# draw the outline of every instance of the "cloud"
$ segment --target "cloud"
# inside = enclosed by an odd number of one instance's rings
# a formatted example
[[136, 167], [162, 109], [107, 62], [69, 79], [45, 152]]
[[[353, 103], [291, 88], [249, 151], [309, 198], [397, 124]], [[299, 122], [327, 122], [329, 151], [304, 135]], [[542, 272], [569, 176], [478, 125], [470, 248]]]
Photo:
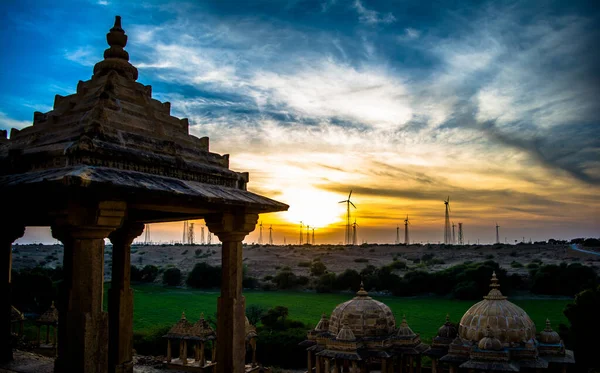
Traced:
[[379, 12], [365, 8], [360, 0], [355, 0], [353, 6], [357, 12], [359, 16], [359, 22], [369, 25], [388, 24], [395, 22], [397, 20], [391, 12], [381, 15]]
[[101, 60], [101, 55], [96, 48], [89, 46], [81, 47], [74, 50], [69, 50], [65, 51], [64, 56], [67, 60], [77, 63], [84, 66], [94, 66], [94, 64]]
[[32, 121], [22, 120], [16, 120], [8, 116], [3, 112], [0, 111], [0, 128], [3, 129], [10, 131], [11, 128], [21, 129], [32, 125]]

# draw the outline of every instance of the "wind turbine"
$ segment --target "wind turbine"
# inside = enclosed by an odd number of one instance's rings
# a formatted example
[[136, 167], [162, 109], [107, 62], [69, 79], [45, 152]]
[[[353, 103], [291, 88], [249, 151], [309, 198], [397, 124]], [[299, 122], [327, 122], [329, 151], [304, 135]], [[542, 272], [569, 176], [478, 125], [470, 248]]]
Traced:
[[496, 221], [496, 243], [498, 244], [500, 243], [499, 236], [499, 227], [500, 227]]
[[355, 228], [359, 227], [359, 226], [356, 221], [356, 218], [354, 222], [352, 225], [352, 229], [353, 233], [352, 238], [352, 245], [357, 245], [357, 229]]
[[407, 214], [405, 221], [404, 219], [405, 227], [405, 245], [407, 245], [408, 246], [410, 244], [409, 235], [408, 225], [410, 224], [409, 221], [408, 215]]
[[456, 244], [455, 228], [455, 224], [456, 223], [452, 222], [452, 243], [453, 245]]
[[351, 242], [351, 234], [350, 213], [350, 205], [352, 205], [356, 210], [356, 206], [351, 202], [350, 197], [351, 199], [352, 190], [351, 190], [347, 199], [347, 200], [340, 201], [339, 203], [346, 203], [347, 205], [347, 214], [346, 235], [346, 240], [345, 244], [350, 244]]
[[312, 229], [312, 245], [315, 245], [315, 232], [314, 234], [315, 229], [314, 227], [310, 229]]
[[302, 245], [303, 235], [302, 229], [303, 227], [303, 223], [304, 222], [300, 221], [299, 239], [299, 245]]
[[270, 225], [269, 230], [269, 245], [273, 245], [273, 238], [272, 234], [273, 230], [272, 225]]
[[309, 234], [310, 226], [308, 225], [306, 225], [306, 244], [309, 245], [310, 245], [310, 239]]
[[451, 237], [450, 225], [449, 210], [450, 212], [449, 204], [449, 195], [445, 201], [444, 200], [445, 208], [445, 222], [444, 237], [444, 241], [445, 245], [450, 244]]
[[260, 221], [259, 228], [259, 234], [258, 243], [260, 246], [263, 242], [263, 226], [262, 221]]

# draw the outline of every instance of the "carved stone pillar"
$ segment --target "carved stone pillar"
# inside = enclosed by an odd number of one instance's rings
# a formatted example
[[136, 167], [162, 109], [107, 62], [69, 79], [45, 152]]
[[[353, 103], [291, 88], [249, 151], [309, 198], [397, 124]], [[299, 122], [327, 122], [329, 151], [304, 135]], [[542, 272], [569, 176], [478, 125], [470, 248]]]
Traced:
[[12, 270], [12, 243], [17, 239], [23, 236], [25, 229], [24, 225], [18, 225], [2, 222], [0, 234], [0, 250], [2, 250], [0, 257], [0, 267], [2, 271], [2, 278], [0, 282], [0, 299], [3, 299], [0, 314], [0, 363], [7, 362], [13, 359], [11, 340], [11, 317], [12, 295], [11, 270]]
[[222, 243], [222, 272], [221, 295], [218, 299], [217, 312], [218, 317], [217, 324], [217, 338], [219, 346], [216, 359], [218, 373], [243, 373], [245, 364], [245, 300], [242, 294], [242, 242], [246, 235], [255, 229], [258, 215], [242, 213], [224, 213], [220, 214], [212, 214], [205, 217], [205, 221], [209, 231], [216, 235]]
[[64, 256], [63, 263], [64, 279], [59, 290], [58, 356], [55, 362], [55, 372], [107, 373], [108, 369], [108, 315], [102, 310], [104, 273], [104, 238], [121, 225], [125, 210], [125, 202], [84, 202], [86, 206], [77, 204], [73, 201], [67, 209], [58, 213], [52, 225], [52, 235], [64, 243]]
[[125, 222], [123, 226], [110, 233], [109, 238], [113, 246], [112, 255], [112, 274], [111, 287], [108, 291], [109, 337], [108, 353], [109, 373], [133, 373], [132, 343], [133, 335], [133, 291], [130, 287], [130, 258], [131, 242], [144, 231], [144, 224]]
[[307, 368], [309, 373], [312, 373], [313, 367], [312, 355], [311, 351], [307, 351]]
[[170, 363], [172, 360], [171, 340], [169, 337], [167, 340], [167, 352], [166, 359], [167, 363]]
[[323, 373], [322, 370], [322, 359], [320, 356], [316, 356], [315, 354], [315, 368], [316, 373]]

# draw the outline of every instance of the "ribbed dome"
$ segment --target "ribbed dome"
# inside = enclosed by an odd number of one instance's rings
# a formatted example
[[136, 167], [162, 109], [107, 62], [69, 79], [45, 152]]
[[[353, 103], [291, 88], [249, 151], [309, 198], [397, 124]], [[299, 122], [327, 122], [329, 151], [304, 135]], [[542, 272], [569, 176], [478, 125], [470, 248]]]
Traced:
[[323, 313], [320, 320], [314, 329], [315, 331], [319, 332], [323, 332], [328, 331], [329, 327], [329, 319], [327, 318], [325, 313]]
[[546, 323], [546, 328], [541, 332], [539, 336], [538, 341], [545, 344], [558, 344], [562, 341], [560, 335], [551, 328], [550, 322], [547, 318]]
[[503, 346], [501, 341], [493, 335], [493, 333], [489, 325], [486, 327], [485, 336], [478, 342], [478, 348], [482, 350], [490, 350], [497, 351], [502, 350]]
[[416, 335], [408, 325], [405, 317], [404, 315], [401, 323], [397, 330], [396, 335], [398, 337], [415, 337]]
[[485, 330], [488, 325], [495, 336], [503, 343], [517, 342], [525, 342], [535, 337], [536, 332], [535, 325], [524, 310], [507, 300], [500, 291], [498, 281], [495, 273], [493, 273], [491, 286], [492, 288], [484, 300], [475, 304], [465, 313], [460, 322], [459, 329], [459, 336], [463, 339], [478, 343], [485, 335]]
[[388, 336], [393, 334], [395, 330], [395, 319], [389, 307], [383, 303], [370, 298], [361, 283], [361, 287], [353, 299], [338, 305], [332, 313], [329, 323], [329, 332], [334, 335], [338, 334], [344, 322], [347, 322], [348, 328], [352, 331], [356, 338], [369, 337]]
[[437, 337], [445, 338], [450, 339], [454, 339], [457, 335], [457, 330], [456, 326], [452, 323], [450, 321], [449, 315], [446, 316], [446, 321], [438, 330]]
[[346, 341], [350, 342], [356, 340], [354, 333], [352, 331], [348, 326], [347, 322], [346, 321], [343, 325], [336, 338], [339, 341]]

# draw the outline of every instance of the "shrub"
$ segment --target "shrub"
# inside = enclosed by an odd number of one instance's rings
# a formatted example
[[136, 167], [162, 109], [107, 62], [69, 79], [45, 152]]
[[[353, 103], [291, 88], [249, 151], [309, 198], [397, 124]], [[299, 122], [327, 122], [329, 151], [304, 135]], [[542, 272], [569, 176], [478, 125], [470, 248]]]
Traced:
[[180, 285], [181, 281], [181, 271], [177, 268], [169, 268], [163, 272], [163, 284], [165, 284], [168, 286], [176, 286]]
[[185, 255], [190, 251], [186, 249], [187, 250], [184, 250], [181, 254], [181, 255]]
[[297, 264], [299, 268], [300, 267], [304, 267], [309, 268], [311, 266], [311, 262], [306, 261], [304, 262], [300, 262]]
[[211, 288], [220, 287], [221, 281], [221, 266], [212, 266], [205, 262], [201, 262], [196, 264], [192, 270], [188, 275], [186, 282], [188, 286], [196, 288]]
[[489, 254], [485, 256], [485, 259], [494, 259], [494, 255], [493, 254]]
[[389, 265], [392, 269], [399, 270], [406, 269], [407, 267], [407, 265], [405, 261], [395, 260]]
[[316, 260], [311, 263], [310, 270], [310, 274], [313, 276], [320, 276], [324, 274], [326, 272], [327, 268], [324, 263], [323, 264], [320, 260]]
[[336, 276], [335, 273], [325, 273], [319, 277], [318, 282], [317, 280], [316, 291], [319, 293], [326, 293], [330, 292], [334, 289], [334, 285], [336, 280]]
[[538, 269], [540, 267], [539, 264], [535, 263], [528, 263], [526, 266], [527, 269]]
[[359, 263], [368, 263], [369, 261], [368, 259], [364, 258], [358, 258], [354, 259], [354, 262]]
[[279, 289], [289, 289], [295, 287], [297, 284], [297, 277], [294, 273], [289, 270], [283, 270], [278, 272], [276, 276], [271, 280], [276, 284]]
[[339, 275], [335, 280], [334, 285], [334, 290], [351, 290], [356, 291], [359, 289], [361, 278], [360, 274], [356, 271], [351, 269], [347, 269]]
[[273, 278], [273, 276], [271, 275], [267, 275], [263, 277], [263, 281], [271, 281]]
[[511, 263], [511, 267], [514, 268], [521, 268], [523, 267], [523, 263], [522, 265], [521, 263], [516, 261], [512, 261]]
[[165, 340], [161, 337], [166, 334], [167, 334], [171, 326], [166, 326], [152, 329], [141, 332], [135, 331], [133, 334], [133, 346], [138, 354], [149, 355], [162, 355], [165, 351]]
[[153, 265], [148, 265], [144, 266], [140, 273], [142, 282], [154, 282], [158, 275], [159, 271], [158, 267], [157, 267]]

